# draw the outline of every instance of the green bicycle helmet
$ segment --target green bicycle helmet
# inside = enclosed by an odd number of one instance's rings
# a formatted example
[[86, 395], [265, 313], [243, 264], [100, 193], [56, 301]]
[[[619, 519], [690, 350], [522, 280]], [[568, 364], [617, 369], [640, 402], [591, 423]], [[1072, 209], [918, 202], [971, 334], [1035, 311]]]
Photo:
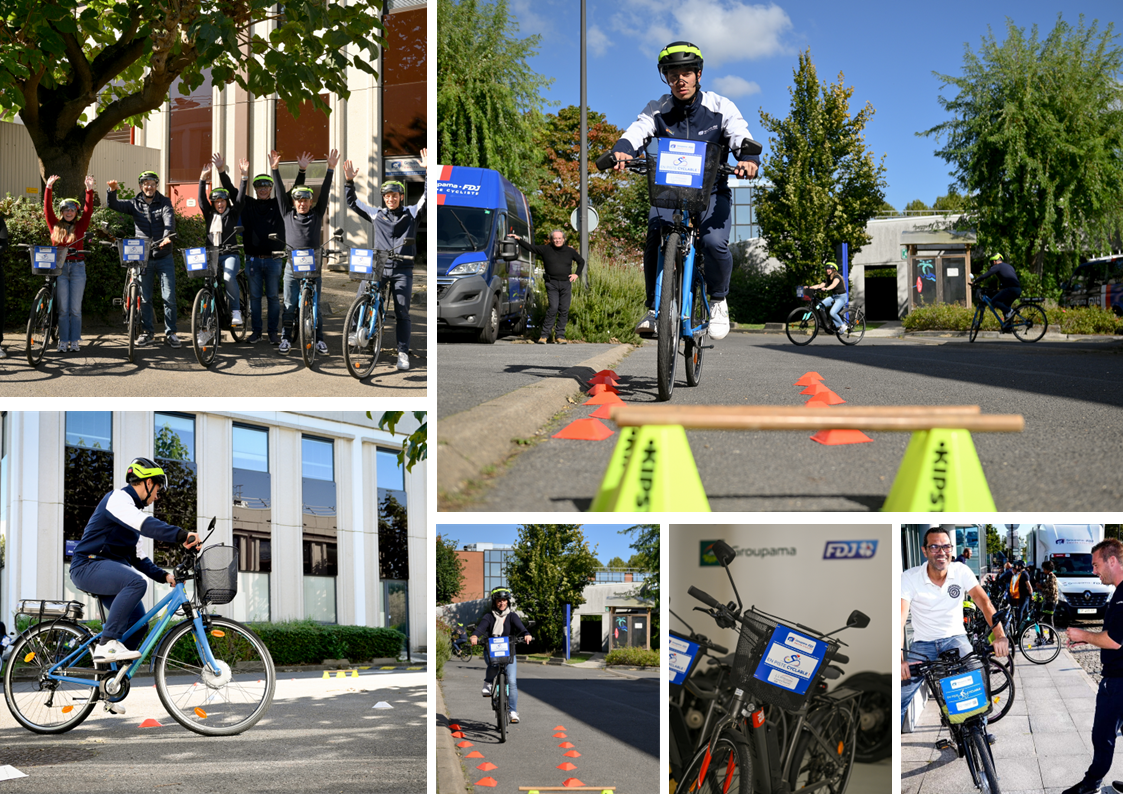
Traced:
[[163, 488], [167, 489], [167, 478], [163, 469], [150, 459], [138, 456], [131, 461], [126, 471], [126, 482], [130, 484], [151, 478]]
[[254, 188], [263, 187], [273, 187], [274, 182], [271, 176], [267, 174], [259, 174], [253, 178], [252, 184]]
[[212, 202], [216, 199], [223, 199], [229, 202], [230, 198], [229, 191], [224, 188], [217, 188], [211, 191], [210, 198]]
[[496, 607], [497, 600], [507, 600], [509, 607], [511, 602], [511, 592], [508, 588], [500, 586], [491, 590], [491, 604], [493, 609]]
[[682, 67], [693, 68], [699, 71], [703, 69], [704, 61], [700, 49], [695, 44], [684, 41], [676, 41], [664, 47], [659, 56], [657, 65], [660, 75], [664, 75], [667, 69], [675, 67]]
[[1003, 257], [1001, 253], [996, 253], [992, 257], [991, 256], [989, 261], [993, 262], [996, 261], [1000, 261], [1004, 258]]
[[292, 197], [294, 200], [303, 199], [311, 200], [314, 193], [312, 188], [301, 185], [293, 188], [292, 193]]
[[138, 184], [145, 182], [143, 181], [151, 180], [157, 183], [160, 181], [157, 172], [148, 170], [150, 171], [142, 171], [138, 176]]
[[828, 270], [833, 270], [838, 271], [838, 265], [834, 262], [827, 262], [824, 267]]
[[64, 198], [59, 201], [59, 208], [61, 212], [69, 206], [74, 208], [76, 212], [81, 209], [81, 205], [77, 198]]
[[394, 192], [401, 194], [405, 194], [405, 187], [403, 183], [399, 181], [387, 181], [382, 184], [381, 193], [384, 194]]

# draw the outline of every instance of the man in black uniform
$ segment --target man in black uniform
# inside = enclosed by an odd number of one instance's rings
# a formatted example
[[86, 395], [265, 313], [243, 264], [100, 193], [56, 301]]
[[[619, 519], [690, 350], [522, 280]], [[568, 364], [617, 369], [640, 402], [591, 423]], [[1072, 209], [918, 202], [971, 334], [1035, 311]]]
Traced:
[[1022, 289], [1020, 282], [1014, 269], [1009, 263], [1004, 262], [1001, 253], [997, 253], [990, 258], [992, 265], [990, 269], [970, 282], [972, 284], [993, 276], [998, 276], [1000, 290], [991, 300], [993, 305], [1003, 313], [1004, 322], [1009, 320], [1009, 314], [1012, 303], [1020, 296]]
[[[555, 315], [557, 319], [556, 344], [566, 344], [565, 332], [572, 295], [572, 285], [581, 275], [585, 266], [585, 261], [575, 249], [566, 245], [564, 233], [556, 228], [550, 235], [550, 245], [534, 245], [523, 239], [512, 231], [509, 236], [514, 237], [521, 247], [542, 257], [544, 264], [548, 307], [538, 344], [545, 344], [554, 327]], [[577, 273], [571, 273], [571, 262], [577, 262]]]
[[[1093, 569], [1103, 583], [1112, 585], [1116, 588], [1106, 609], [1102, 632], [1091, 632], [1073, 627], [1066, 632], [1070, 642], [1086, 642], [1101, 649], [1102, 677], [1098, 688], [1092, 733], [1093, 761], [1080, 782], [1065, 790], [1062, 794], [1093, 794], [1099, 791], [1103, 779], [1111, 768], [1117, 736], [1123, 726], [1123, 628], [1123, 563], [1123, 543], [1112, 537], [1097, 544], [1092, 549]], [[1123, 793], [1123, 781], [1113, 781], [1113, 788]]]

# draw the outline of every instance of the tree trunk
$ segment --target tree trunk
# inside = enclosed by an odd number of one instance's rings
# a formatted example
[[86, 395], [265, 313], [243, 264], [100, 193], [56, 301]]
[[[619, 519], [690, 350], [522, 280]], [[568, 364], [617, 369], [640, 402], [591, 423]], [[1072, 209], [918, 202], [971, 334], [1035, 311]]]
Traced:
[[[53, 187], [53, 193], [56, 198], [77, 198], [81, 203], [85, 189], [85, 177], [90, 174], [90, 166], [94, 147], [83, 141], [76, 142], [72, 140], [60, 142], [51, 142], [38, 129], [28, 128], [39, 159], [39, 168], [42, 188], [50, 176], [57, 174], [60, 178]], [[98, 185], [98, 192], [103, 189], [105, 185]]]

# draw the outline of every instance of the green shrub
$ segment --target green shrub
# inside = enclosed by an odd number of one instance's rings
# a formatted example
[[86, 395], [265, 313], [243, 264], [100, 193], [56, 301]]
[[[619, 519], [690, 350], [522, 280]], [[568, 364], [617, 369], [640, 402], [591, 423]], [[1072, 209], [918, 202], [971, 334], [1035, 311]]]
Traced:
[[436, 676], [437, 680], [443, 680], [443, 669], [444, 665], [451, 657], [451, 638], [450, 627], [443, 621], [437, 618], [436, 625]]
[[[634, 329], [644, 313], [644, 287], [642, 263], [626, 263], [605, 257], [598, 250], [591, 252], [588, 265], [589, 289], [583, 288], [579, 282], [574, 283], [572, 291], [573, 297], [565, 336], [571, 340], [577, 339], [592, 343], [628, 343], [637, 344], [640, 340]], [[536, 300], [528, 333], [536, 338], [542, 327], [548, 307], [544, 282], [540, 279], [536, 285]]]
[[[1050, 330], [1066, 334], [1112, 334], [1120, 332], [1122, 321], [1109, 310], [1095, 307], [1064, 308], [1044, 306]], [[969, 332], [975, 309], [959, 305], [945, 304], [936, 304], [930, 306], [918, 307], [903, 319], [903, 327], [909, 332], [934, 330], [938, 331]], [[986, 311], [981, 331], [998, 331], [998, 324], [991, 312]]]
[[1067, 334], [1118, 334], [1121, 326], [1121, 318], [1115, 316], [1112, 311], [1098, 307], [1081, 307], [1077, 308], [1052, 308], [1047, 311], [1050, 329]]
[[736, 322], [746, 324], [784, 321], [791, 310], [800, 303], [795, 294], [795, 285], [785, 268], [768, 273], [735, 265], [731, 275], [728, 299], [731, 319]]
[[345, 658], [353, 662], [381, 658], [399, 658], [406, 636], [395, 629], [318, 624], [311, 620], [274, 623], [254, 623], [249, 627], [262, 638], [277, 665], [321, 663], [324, 659]]
[[[923, 331], [936, 330], [965, 332], [969, 330], [975, 310], [961, 305], [941, 303], [915, 308], [901, 321], [906, 331]], [[982, 326], [982, 330], [998, 330], [998, 325], [989, 311]]]
[[630, 647], [628, 648], [620, 648], [610, 651], [606, 658], [606, 665], [647, 666], [660, 666], [659, 651]]

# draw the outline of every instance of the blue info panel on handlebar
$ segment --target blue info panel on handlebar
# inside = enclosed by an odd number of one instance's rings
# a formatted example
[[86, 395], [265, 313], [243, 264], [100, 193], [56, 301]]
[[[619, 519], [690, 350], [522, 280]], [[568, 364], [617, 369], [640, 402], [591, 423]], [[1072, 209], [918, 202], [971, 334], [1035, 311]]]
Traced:
[[681, 685], [686, 680], [696, 659], [700, 646], [684, 638], [674, 636], [670, 636], [666, 639], [669, 656], [670, 684]]
[[489, 637], [488, 641], [489, 655], [492, 660], [497, 660], [510, 659], [511, 655], [510, 648], [510, 641], [509, 637]]
[[147, 240], [140, 238], [130, 238], [122, 240], [122, 260], [127, 261], [144, 261], [146, 249]]
[[706, 148], [706, 142], [661, 138], [658, 142], [658, 147], [655, 182], [659, 185], [702, 189], [703, 185]]
[[973, 670], [962, 674], [940, 679], [941, 692], [950, 715], [955, 716], [984, 710], [988, 704], [986, 691], [981, 670]]
[[369, 274], [373, 273], [373, 260], [374, 252], [370, 249], [355, 249], [350, 249], [349, 266], [349, 270], [354, 273]]
[[806, 693], [825, 656], [827, 643], [807, 636], [779, 624], [774, 630], [763, 655], [752, 677], [782, 689], [801, 695]]
[[189, 248], [185, 250], [185, 265], [188, 272], [197, 272], [207, 270], [207, 255], [206, 248]]
[[292, 252], [292, 268], [294, 273], [311, 272], [315, 271], [315, 251], [312, 249], [294, 249]]

